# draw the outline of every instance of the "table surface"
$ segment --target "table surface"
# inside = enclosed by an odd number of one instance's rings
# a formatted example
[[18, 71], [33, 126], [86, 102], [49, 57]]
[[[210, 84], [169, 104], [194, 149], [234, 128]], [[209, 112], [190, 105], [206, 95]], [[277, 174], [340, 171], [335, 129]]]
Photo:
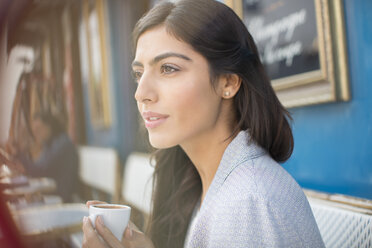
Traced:
[[28, 180], [28, 184], [26, 185], [21, 186], [12, 188], [5, 189], [3, 192], [5, 196], [11, 197], [15, 197], [29, 195], [36, 193], [46, 193], [53, 192], [56, 188], [56, 183], [53, 179], [44, 177], [42, 178], [29, 178]]
[[20, 231], [21, 235], [32, 241], [54, 239], [64, 235], [68, 235], [82, 230], [82, 221], [84, 216], [88, 216], [88, 209], [85, 204], [77, 203], [72, 204], [64, 204], [48, 205], [29, 208], [12, 212], [13, 217]]
[[29, 178], [23, 175], [20, 175], [16, 176], [8, 176], [0, 177], [0, 185], [3, 189], [8, 188], [13, 188], [21, 186], [25, 186], [29, 184]]

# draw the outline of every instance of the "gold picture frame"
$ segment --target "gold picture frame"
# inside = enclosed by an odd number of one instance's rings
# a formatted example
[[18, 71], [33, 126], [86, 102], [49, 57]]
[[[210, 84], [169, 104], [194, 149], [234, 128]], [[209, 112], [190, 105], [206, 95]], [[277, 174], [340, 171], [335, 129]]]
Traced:
[[107, 37], [105, 20], [105, 6], [103, 0], [84, 0], [82, 5], [83, 21], [86, 39], [88, 67], [89, 69], [88, 76], [89, 74], [89, 102], [91, 119], [93, 126], [97, 129], [109, 128], [112, 122], [110, 98], [110, 92], [109, 88], [110, 84], [108, 69], [108, 56]]
[[[318, 65], [311, 65], [316, 69], [310, 69], [307, 71], [295, 72], [284, 76], [280, 76], [280, 69], [275, 73], [270, 74], [270, 70], [268, 70], [269, 75], [272, 79], [272, 85], [283, 105], [287, 107], [293, 107], [337, 101], [346, 101], [350, 100], [349, 80], [348, 73], [344, 17], [343, 0], [337, 0], [303, 0], [308, 6], [310, 2], [314, 7], [314, 20], [308, 20], [313, 22], [315, 32], [313, 45]], [[289, 16], [286, 4], [290, 6], [294, 3], [298, 6], [302, 4], [297, 0], [271, 0], [257, 1], [249, 1], [249, 4], [255, 3], [260, 4], [266, 4], [264, 11], [258, 8], [256, 16], [263, 16], [260, 20], [264, 20], [265, 16], [269, 14], [271, 19], [277, 17], [283, 19], [277, 19], [280, 21]], [[242, 19], [248, 27], [246, 19], [244, 19], [246, 8], [246, 2], [243, 0], [225, 0], [225, 4], [231, 7]], [[257, 38], [250, 30], [260, 52], [260, 45], [262, 34]], [[287, 12], [285, 16], [280, 16], [282, 13], [274, 13], [275, 9], [279, 11], [281, 6]], [[276, 68], [283, 68], [283, 60], [276, 63], [282, 63], [280, 67], [275, 64]], [[263, 60], [265, 67], [269, 65]], [[271, 23], [265, 25], [273, 27]], [[278, 32], [272, 29], [273, 33]], [[265, 26], [260, 26], [261, 30]], [[268, 11], [270, 6], [271, 13]], [[307, 17], [312, 15], [304, 15]], [[284, 42], [284, 45], [289, 45]]]

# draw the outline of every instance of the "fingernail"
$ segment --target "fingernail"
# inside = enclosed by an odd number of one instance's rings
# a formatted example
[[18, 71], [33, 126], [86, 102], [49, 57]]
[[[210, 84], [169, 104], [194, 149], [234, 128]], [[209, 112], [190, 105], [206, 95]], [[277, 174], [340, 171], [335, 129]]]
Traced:
[[131, 228], [129, 228], [129, 237], [131, 238], [133, 236], [133, 232]]
[[87, 219], [87, 217], [85, 215], [83, 218], [83, 223], [86, 223]]
[[102, 225], [104, 225], [103, 221], [102, 216], [98, 216], [97, 219], [98, 217], [98, 222]]

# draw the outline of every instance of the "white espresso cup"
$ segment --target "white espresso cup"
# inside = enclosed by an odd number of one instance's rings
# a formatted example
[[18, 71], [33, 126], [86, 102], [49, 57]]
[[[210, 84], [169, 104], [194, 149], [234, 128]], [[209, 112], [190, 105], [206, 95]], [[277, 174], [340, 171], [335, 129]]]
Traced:
[[128, 224], [130, 217], [131, 209], [129, 206], [116, 204], [93, 204], [95, 205], [90, 205], [89, 210], [89, 218], [94, 228], [95, 228], [95, 223], [97, 216], [101, 216], [104, 224], [113, 234], [120, 242], [124, 232]]

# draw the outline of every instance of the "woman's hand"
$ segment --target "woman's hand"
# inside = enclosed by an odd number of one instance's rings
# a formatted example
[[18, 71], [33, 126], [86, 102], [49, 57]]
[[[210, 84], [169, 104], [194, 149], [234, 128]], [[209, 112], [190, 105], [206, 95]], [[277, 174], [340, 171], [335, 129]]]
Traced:
[[[138, 228], [130, 221], [123, 235], [121, 243], [111, 232], [104, 224], [101, 216], [97, 216], [95, 224], [97, 230], [95, 231], [88, 217], [84, 217], [83, 226], [84, 237], [83, 242], [83, 248], [103, 248], [107, 247], [118, 248], [155, 248], [151, 241], [144, 233], [140, 232]], [[93, 204], [106, 203], [99, 201], [88, 201], [86, 204], [88, 207]]]
[[104, 248], [108, 247], [115, 248], [122, 248], [124, 247], [119, 240], [115, 238], [115, 237], [107, 227], [103, 224], [102, 217], [98, 216], [95, 223], [96, 231], [94, 229], [89, 218], [88, 217], [84, 217], [83, 224], [83, 229], [84, 235], [82, 248]]
[[155, 248], [151, 240], [142, 232], [131, 222], [129, 222], [128, 226], [125, 231], [123, 235], [122, 242], [125, 248]]

